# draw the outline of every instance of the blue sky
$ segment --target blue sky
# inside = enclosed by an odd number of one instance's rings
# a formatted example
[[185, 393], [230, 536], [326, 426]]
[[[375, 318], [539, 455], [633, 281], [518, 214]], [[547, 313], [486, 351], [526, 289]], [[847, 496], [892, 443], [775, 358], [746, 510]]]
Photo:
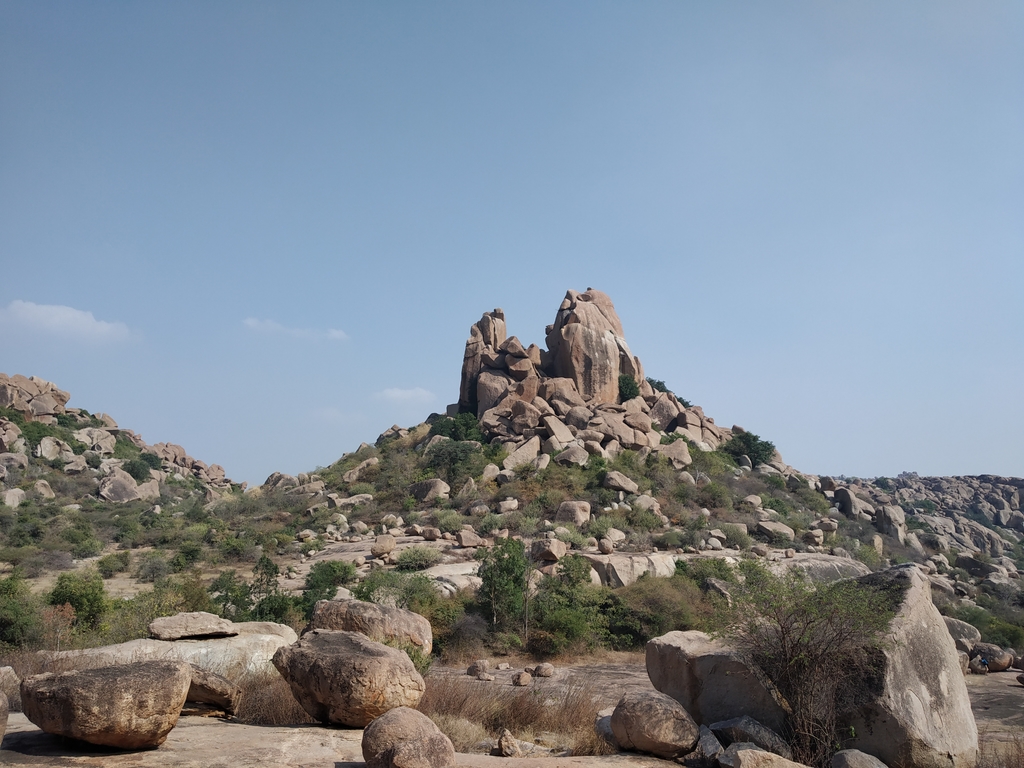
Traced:
[[1024, 5], [1015, 2], [533, 3], [4, 2], [0, 10], [0, 371], [43, 376], [72, 392], [72, 405], [108, 412], [151, 442], [173, 441], [237, 479], [260, 483], [273, 470], [296, 472], [328, 464], [396, 422], [408, 426], [457, 399], [462, 350], [470, 324], [492, 307], [504, 307], [512, 334], [540, 344], [566, 289], [600, 288], [614, 298], [630, 344], [648, 371], [726, 425], [739, 424], [775, 442], [789, 463], [810, 472], [870, 476], [900, 473], [1024, 475], [1022, 381], [1024, 374]]

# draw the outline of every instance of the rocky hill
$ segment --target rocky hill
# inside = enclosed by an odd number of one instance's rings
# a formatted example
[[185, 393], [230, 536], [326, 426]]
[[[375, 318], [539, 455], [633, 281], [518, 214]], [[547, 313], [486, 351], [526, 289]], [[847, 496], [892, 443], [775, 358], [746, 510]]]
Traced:
[[[285, 593], [298, 594], [316, 562], [346, 560], [355, 563], [362, 580], [381, 566], [418, 567], [447, 594], [477, 582], [475, 553], [511, 536], [527, 541], [541, 573], [550, 573], [567, 552], [587, 559], [593, 581], [609, 589], [627, 588], [645, 573], [670, 577], [694, 559], [764, 557], [776, 568], [801, 567], [822, 578], [865, 573], [891, 562], [917, 561], [948, 609], [974, 621], [996, 640], [1024, 642], [1018, 570], [1024, 563], [1021, 479], [992, 477], [920, 478], [913, 474], [867, 480], [814, 476], [787, 465], [771, 443], [738, 426], [725, 427], [651, 377], [630, 350], [621, 321], [606, 293], [568, 291], [545, 333], [545, 349], [507, 335], [504, 311], [495, 308], [471, 326], [465, 349], [458, 402], [419, 425], [393, 428], [330, 465], [298, 476], [274, 473], [259, 487], [248, 489], [225, 478], [223, 468], [191, 458], [180, 445], [149, 443], [108, 416], [66, 406], [71, 396], [47, 381], [0, 375], [0, 563], [37, 575], [100, 563], [105, 578], [119, 572], [138, 588], [175, 573], [197, 573], [208, 587], [225, 568], [247, 572], [264, 554], [272, 557]], [[395, 538], [388, 546], [376, 542], [381, 533]], [[210, 594], [226, 603], [223, 591]]]

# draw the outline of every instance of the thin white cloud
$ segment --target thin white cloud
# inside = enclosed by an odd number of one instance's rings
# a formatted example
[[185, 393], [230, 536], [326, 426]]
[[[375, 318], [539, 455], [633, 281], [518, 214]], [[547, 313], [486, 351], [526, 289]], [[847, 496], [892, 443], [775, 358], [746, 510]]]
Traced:
[[63, 305], [36, 304], [28, 301], [14, 300], [6, 308], [0, 309], [0, 323], [22, 329], [85, 342], [118, 342], [128, 340], [132, 334], [125, 323], [99, 320], [90, 312]]
[[398, 388], [387, 388], [375, 394], [375, 396], [381, 399], [400, 404], [425, 404], [433, 402], [436, 398], [434, 394], [420, 387], [406, 389]]
[[322, 330], [295, 328], [285, 326], [275, 321], [249, 317], [243, 320], [243, 325], [247, 328], [256, 332], [268, 334], [283, 335], [295, 338], [316, 339], [325, 339], [339, 341], [347, 341], [350, 337], [344, 331], [337, 329], [330, 329]]

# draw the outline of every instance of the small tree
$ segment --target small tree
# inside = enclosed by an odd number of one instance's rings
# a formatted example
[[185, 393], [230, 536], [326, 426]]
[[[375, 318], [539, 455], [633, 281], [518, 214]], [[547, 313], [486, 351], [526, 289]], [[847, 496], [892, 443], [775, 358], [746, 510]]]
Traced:
[[524, 635], [529, 633], [526, 596], [530, 564], [522, 541], [509, 538], [499, 542], [490, 550], [478, 550], [481, 562], [478, 574], [483, 582], [479, 594], [490, 615], [492, 627], [504, 631], [522, 628]]
[[95, 570], [87, 570], [79, 572], [68, 572], [60, 574], [47, 602], [53, 606], [62, 606], [69, 603], [74, 611], [76, 625], [92, 628], [97, 626], [101, 618], [108, 608], [108, 601], [101, 575]]
[[640, 389], [639, 385], [633, 377], [627, 374], [619, 374], [618, 383], [620, 401], [623, 402], [630, 400], [636, 397], [640, 394]]
[[857, 706], [863, 693], [872, 688], [880, 672], [880, 645], [896, 609], [892, 592], [848, 579], [815, 588], [800, 571], [790, 571], [785, 577], [777, 577], [755, 562], [744, 561], [745, 582], [732, 590], [733, 605], [728, 611], [723, 633], [734, 643], [763, 681], [786, 715], [787, 730], [796, 761], [816, 766], [825, 766], [840, 743], [838, 727], [840, 717]]
[[754, 466], [770, 462], [774, 456], [776, 449], [773, 443], [762, 439], [756, 434], [749, 432], [736, 432], [729, 441], [722, 446], [722, 450], [737, 460], [741, 455], [746, 455]]
[[334, 561], [323, 560], [314, 563], [306, 577], [302, 597], [302, 605], [306, 619], [311, 618], [314, 606], [319, 600], [328, 600], [333, 598], [339, 586], [354, 581], [356, 574], [355, 566], [351, 562], [338, 560]]

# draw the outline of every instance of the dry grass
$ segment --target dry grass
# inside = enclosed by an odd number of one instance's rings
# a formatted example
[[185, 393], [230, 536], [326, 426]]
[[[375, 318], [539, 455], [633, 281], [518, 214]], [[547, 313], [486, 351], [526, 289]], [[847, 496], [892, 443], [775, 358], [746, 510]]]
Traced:
[[279, 725], [310, 724], [316, 722], [301, 706], [294, 697], [288, 684], [275, 669], [270, 672], [246, 675], [238, 683], [241, 693], [236, 713], [236, 719], [243, 723], [257, 725]]
[[554, 741], [574, 755], [595, 755], [611, 753], [611, 749], [593, 730], [598, 707], [589, 685], [571, 685], [560, 695], [533, 687], [521, 688], [450, 676], [433, 676], [426, 679], [426, 691], [418, 709], [430, 717], [452, 740], [457, 750], [472, 749], [483, 737], [495, 738], [505, 727], [523, 741], [533, 741], [535, 736], [544, 735], [546, 742]]
[[982, 733], [979, 740], [980, 752], [977, 768], [1024, 768], [1024, 734], [1016, 733], [1008, 738], [1002, 739], [996, 738], [991, 734]]

